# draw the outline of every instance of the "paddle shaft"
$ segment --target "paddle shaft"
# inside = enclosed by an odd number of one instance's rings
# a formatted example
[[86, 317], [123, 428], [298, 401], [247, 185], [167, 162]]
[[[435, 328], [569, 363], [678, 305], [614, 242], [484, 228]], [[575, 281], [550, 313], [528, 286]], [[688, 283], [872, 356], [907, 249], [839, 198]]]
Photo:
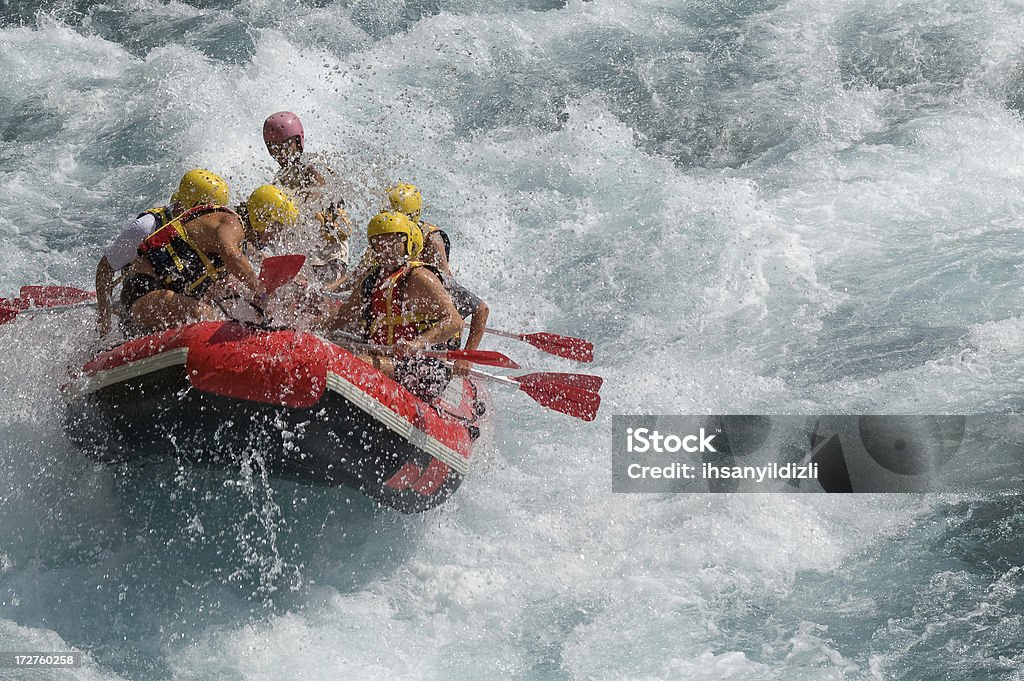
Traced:
[[[421, 350], [415, 354], [451, 361], [466, 361], [473, 363], [506, 368], [518, 368], [519, 365], [501, 353], [493, 351], [469, 350]], [[393, 354], [395, 349], [393, 346], [382, 345], [366, 343], [357, 337], [344, 332], [335, 332], [336, 335], [355, 340], [347, 340], [337, 344], [355, 348], [359, 348], [382, 354]]]
[[522, 340], [522, 334], [518, 334], [499, 330], [488, 327], [485, 327], [484, 332], [503, 337], [510, 338], [518, 340]]
[[27, 307], [17, 311], [22, 314], [33, 314], [57, 312], [72, 309], [94, 307], [97, 305], [97, 301], [84, 301], [84, 302], [62, 305], [42, 307]]
[[511, 386], [517, 389], [521, 389], [522, 387], [518, 382], [507, 377], [495, 375], [473, 369], [471, 369], [468, 375], [478, 378]]

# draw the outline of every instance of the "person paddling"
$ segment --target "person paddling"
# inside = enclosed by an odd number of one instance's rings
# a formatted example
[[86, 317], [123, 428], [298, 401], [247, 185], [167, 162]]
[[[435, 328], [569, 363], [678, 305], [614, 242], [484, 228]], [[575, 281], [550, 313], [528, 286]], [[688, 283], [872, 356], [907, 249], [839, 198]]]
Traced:
[[234, 211], [223, 206], [201, 205], [188, 210], [147, 237], [138, 248], [138, 257], [133, 264], [133, 272], [123, 286], [122, 303], [128, 311], [132, 322], [143, 330], [159, 329], [218, 317], [212, 305], [212, 292], [215, 284], [223, 282], [229, 274], [239, 281], [251, 295], [254, 306], [261, 309], [265, 291], [241, 247], [247, 238], [257, 244], [264, 244], [280, 229], [295, 221], [294, 207], [280, 200], [280, 190], [261, 187], [254, 192], [247, 203], [248, 218], [245, 224]]
[[311, 273], [319, 283], [331, 290], [336, 290], [344, 280], [348, 268], [349, 240], [352, 230], [352, 223], [344, 208], [344, 201], [336, 192], [337, 176], [322, 158], [305, 152], [304, 128], [298, 116], [289, 110], [273, 113], [264, 121], [263, 138], [268, 151], [280, 167], [272, 182], [294, 193], [305, 220], [298, 233], [290, 236], [300, 244], [298, 249], [291, 247], [290, 251], [300, 250], [308, 254]]
[[218, 174], [205, 169], [194, 169], [185, 173], [167, 205], [152, 207], [138, 215], [119, 236], [107, 245], [97, 266], [95, 276], [95, 285], [97, 296], [97, 322], [100, 335], [104, 336], [110, 332], [113, 310], [113, 291], [116, 284], [115, 272], [122, 271], [122, 278], [129, 274], [127, 267], [137, 258], [137, 249], [145, 238], [186, 211], [199, 205], [225, 206], [229, 201], [229, 186]]
[[[424, 246], [420, 259], [426, 264], [434, 268], [452, 299], [457, 310], [462, 317], [472, 317], [465, 349], [470, 350], [478, 349], [484, 335], [490, 308], [481, 298], [459, 283], [452, 273], [449, 259], [451, 248], [451, 241], [446, 232], [436, 225], [420, 220], [424, 202], [421, 193], [416, 186], [406, 183], [400, 183], [388, 189], [387, 196], [392, 209], [404, 214], [417, 223], [424, 236]], [[454, 374], [467, 376], [471, 368], [471, 363], [459, 361], [454, 364]]]
[[325, 325], [328, 331], [357, 332], [370, 344], [394, 348], [394, 359], [373, 355], [360, 357], [383, 371], [424, 401], [430, 401], [442, 394], [453, 374], [441, 360], [415, 354], [420, 350], [457, 349], [463, 321], [436, 273], [416, 259], [423, 249], [423, 237], [417, 225], [404, 214], [396, 211], [383, 211], [368, 223], [367, 235], [377, 266], [360, 281], [347, 299]]

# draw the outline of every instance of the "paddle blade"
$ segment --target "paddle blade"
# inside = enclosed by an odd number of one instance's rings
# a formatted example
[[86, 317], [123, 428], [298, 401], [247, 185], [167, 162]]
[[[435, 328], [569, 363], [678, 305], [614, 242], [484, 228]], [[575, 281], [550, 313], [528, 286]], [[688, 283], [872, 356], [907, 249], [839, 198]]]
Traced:
[[277, 289], [294, 278], [305, 264], [305, 255], [283, 255], [269, 257], [264, 260], [259, 279], [265, 288], [268, 295], [273, 293]]
[[20, 290], [20, 299], [24, 307], [33, 307], [42, 308], [64, 306], [93, 301], [96, 299], [96, 293], [68, 286], [23, 286]]
[[[19, 311], [17, 308], [11, 307], [0, 303], [0, 324], [4, 324], [14, 320], [17, 316]], [[10, 302], [5, 300], [4, 299], [3, 303]]]
[[593, 344], [588, 341], [577, 338], [544, 332], [522, 334], [518, 337], [534, 346], [534, 347], [550, 354], [577, 361], [588, 363], [594, 361]]
[[584, 390], [564, 383], [542, 382], [534, 384], [520, 384], [521, 389], [539, 404], [549, 408], [585, 421], [594, 421], [601, 402], [599, 395], [595, 392]]
[[518, 364], [510, 358], [500, 352], [480, 350], [452, 350], [436, 354], [442, 356], [446, 359], [454, 361], [462, 360], [477, 364], [514, 369], [520, 368]]
[[549, 383], [553, 382], [560, 383], [589, 391], [598, 392], [602, 386], [604, 379], [600, 376], [571, 373], [541, 372], [511, 378], [521, 384], [529, 383], [534, 384]]

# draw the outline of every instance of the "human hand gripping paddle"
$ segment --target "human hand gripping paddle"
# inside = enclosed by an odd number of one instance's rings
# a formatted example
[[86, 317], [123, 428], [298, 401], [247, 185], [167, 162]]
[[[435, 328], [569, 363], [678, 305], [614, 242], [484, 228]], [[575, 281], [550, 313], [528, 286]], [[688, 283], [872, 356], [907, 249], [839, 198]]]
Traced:
[[[264, 291], [254, 298], [244, 298], [236, 292], [231, 293], [223, 298], [213, 301], [229, 320], [251, 327], [264, 330], [278, 330], [278, 328], [267, 323], [265, 306], [270, 297], [282, 286], [293, 280], [301, 270], [306, 260], [304, 255], [291, 254], [264, 258], [258, 279]], [[246, 302], [259, 316], [255, 319], [245, 319], [238, 309], [228, 310], [223, 303], [233, 300]]]
[[545, 332], [527, 333], [517, 333], [502, 331], [485, 327], [484, 331], [491, 334], [523, 341], [546, 353], [573, 360], [588, 363], [594, 361], [593, 344], [583, 339]]

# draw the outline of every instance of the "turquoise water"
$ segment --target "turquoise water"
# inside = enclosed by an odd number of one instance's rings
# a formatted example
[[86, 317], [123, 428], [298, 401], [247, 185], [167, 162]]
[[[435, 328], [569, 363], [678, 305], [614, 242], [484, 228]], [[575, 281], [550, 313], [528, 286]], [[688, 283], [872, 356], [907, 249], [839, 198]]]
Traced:
[[[309, 149], [325, 154], [346, 179], [353, 217], [365, 223], [391, 180], [415, 181], [426, 193], [426, 218], [449, 229], [458, 276], [490, 302], [494, 326], [582, 335], [598, 345], [594, 371], [607, 377], [601, 417], [588, 425], [540, 409], [524, 395], [497, 393], [498, 419], [473, 474], [446, 507], [410, 519], [377, 509], [354, 493], [174, 467], [122, 471], [95, 467], [72, 449], [60, 425], [58, 389], [68, 364], [90, 348], [95, 330], [87, 312], [0, 326], [0, 649], [87, 652], [87, 666], [54, 678], [101, 679], [784, 679], [1021, 678], [1021, 501], [1018, 495], [797, 497], [791, 495], [722, 497], [611, 495], [609, 417], [616, 413], [971, 413], [1019, 410], [1024, 394], [1020, 275], [1024, 124], [1024, 8], [1006, 1], [555, 1], [159, 2], [8, 3], [0, 20], [0, 296], [29, 283], [89, 286], [99, 249], [130, 216], [166, 197], [184, 168], [206, 165], [230, 179], [238, 199], [272, 175], [258, 130], [266, 114], [288, 108], [303, 116]], [[495, 343], [527, 366], [571, 371], [575, 366], [518, 345]]]

